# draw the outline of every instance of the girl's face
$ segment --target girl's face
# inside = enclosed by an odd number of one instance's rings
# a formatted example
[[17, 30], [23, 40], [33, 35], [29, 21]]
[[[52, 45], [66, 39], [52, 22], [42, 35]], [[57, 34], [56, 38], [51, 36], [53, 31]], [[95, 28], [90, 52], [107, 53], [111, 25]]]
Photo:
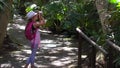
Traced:
[[38, 18], [38, 14], [36, 15], [31, 19], [34, 21], [36, 21]]

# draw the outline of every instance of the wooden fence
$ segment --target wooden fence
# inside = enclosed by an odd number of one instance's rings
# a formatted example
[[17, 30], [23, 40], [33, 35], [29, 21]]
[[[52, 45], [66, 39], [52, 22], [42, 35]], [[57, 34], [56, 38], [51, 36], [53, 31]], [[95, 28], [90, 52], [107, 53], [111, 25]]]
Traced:
[[114, 52], [113, 54], [114, 50], [113, 52], [114, 49], [119, 52], [120, 52], [120, 47], [112, 42], [108, 39], [106, 41], [107, 44], [106, 45], [108, 46], [108, 50], [106, 50], [101, 46], [99, 45], [88, 37], [87, 35], [82, 32], [83, 31], [78, 28], [76, 28], [76, 29], [79, 34], [79, 39], [78, 54], [78, 67], [76, 68], [83, 68], [82, 65], [82, 61], [83, 63], [82, 58], [82, 51], [83, 43], [82, 45], [84, 39], [87, 43], [89, 43], [91, 47], [91, 49], [90, 47], [91, 51], [89, 55], [88, 53], [89, 58], [88, 56], [89, 60], [89, 65], [90, 63], [89, 68], [96, 68], [96, 55], [97, 51], [101, 51], [104, 55], [105, 56], [104, 60], [105, 58], [105, 64], [103, 68], [116, 68], [113, 66], [115, 66], [113, 62], [114, 58], [113, 57]]

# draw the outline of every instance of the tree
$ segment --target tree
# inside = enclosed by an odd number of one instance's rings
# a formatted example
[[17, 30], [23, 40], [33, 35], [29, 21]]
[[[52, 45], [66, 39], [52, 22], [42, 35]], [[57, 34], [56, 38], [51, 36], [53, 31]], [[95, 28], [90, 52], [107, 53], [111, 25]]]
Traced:
[[98, 12], [101, 23], [103, 32], [106, 34], [107, 33], [107, 29], [106, 26], [108, 25], [107, 20], [108, 12], [107, 11], [107, 7], [108, 5], [107, 0], [95, 0], [96, 7]]
[[0, 49], [2, 44], [3, 46], [3, 41], [6, 34], [6, 29], [9, 21], [10, 13], [10, 9], [12, 6], [12, 4], [13, 0], [9, 0], [5, 1], [0, 1], [1, 2], [0, 6], [1, 4], [3, 8], [1, 8], [0, 15], [0, 25], [1, 23], [0, 28]]

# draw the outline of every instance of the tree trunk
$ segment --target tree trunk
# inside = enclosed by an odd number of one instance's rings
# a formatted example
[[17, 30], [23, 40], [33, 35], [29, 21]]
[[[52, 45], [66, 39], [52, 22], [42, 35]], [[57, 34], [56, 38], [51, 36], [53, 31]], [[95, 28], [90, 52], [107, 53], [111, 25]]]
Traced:
[[1, 11], [0, 12], [0, 25], [1, 23], [0, 28], [0, 49], [3, 44], [3, 41], [6, 34], [6, 29], [9, 21], [10, 13], [10, 9], [12, 5], [12, 0], [8, 0], [5, 2], [7, 6], [4, 5], [3, 8], [5, 8]]
[[105, 26], [108, 26], [107, 18], [108, 14], [107, 10], [108, 4], [107, 0], [95, 0], [96, 7], [98, 12], [101, 23], [103, 32], [106, 34], [107, 32], [107, 27]]

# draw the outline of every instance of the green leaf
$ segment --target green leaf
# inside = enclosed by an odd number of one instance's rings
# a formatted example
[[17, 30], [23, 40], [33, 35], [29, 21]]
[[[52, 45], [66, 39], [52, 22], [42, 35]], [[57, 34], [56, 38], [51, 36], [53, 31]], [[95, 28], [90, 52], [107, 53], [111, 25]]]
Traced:
[[27, 7], [25, 11], [28, 12], [32, 11], [33, 9], [29, 7]]
[[120, 0], [109, 0], [110, 3], [115, 4], [120, 2]]
[[32, 11], [38, 6], [35, 4], [31, 4], [33, 5], [28, 6], [25, 11], [28, 12]]
[[113, 3], [117, 3], [117, 0], [109, 0], [109, 2], [115, 4]]

